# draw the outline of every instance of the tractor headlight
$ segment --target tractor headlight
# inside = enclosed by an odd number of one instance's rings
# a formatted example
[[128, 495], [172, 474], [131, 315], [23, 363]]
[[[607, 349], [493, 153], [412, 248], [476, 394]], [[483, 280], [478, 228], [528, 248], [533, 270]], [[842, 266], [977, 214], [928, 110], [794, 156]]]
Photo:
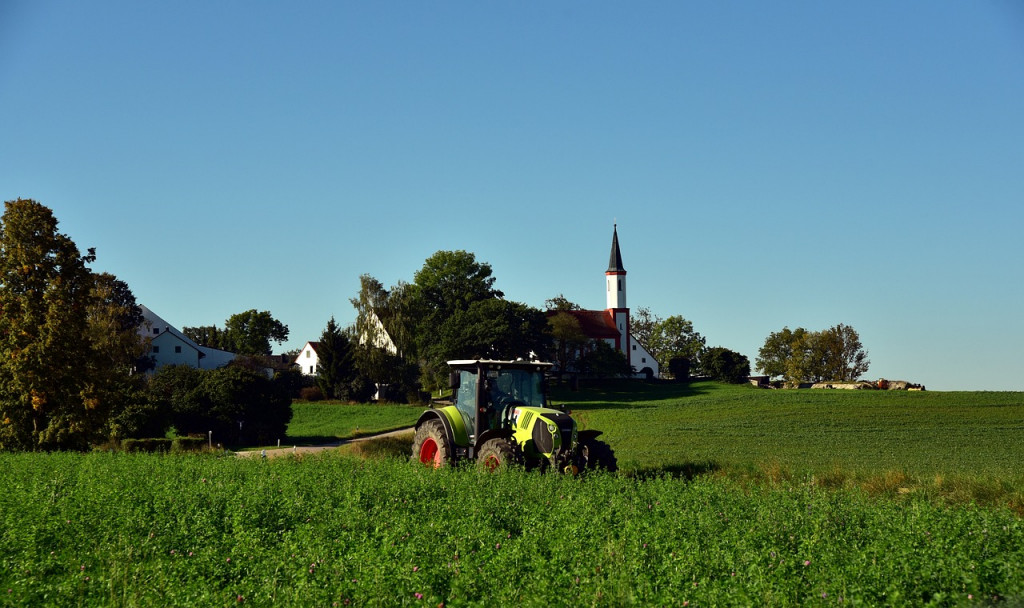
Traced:
[[557, 426], [552, 423], [548, 423], [547, 427], [549, 432], [553, 435], [555, 435], [557, 430]]

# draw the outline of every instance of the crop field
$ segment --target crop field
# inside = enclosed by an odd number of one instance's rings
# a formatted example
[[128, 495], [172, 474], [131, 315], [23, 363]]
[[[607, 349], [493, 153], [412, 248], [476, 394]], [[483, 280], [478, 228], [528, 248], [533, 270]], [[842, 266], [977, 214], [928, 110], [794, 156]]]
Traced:
[[1021, 459], [1024, 412], [1020, 393], [862, 393], [775, 391], [697, 383], [689, 386], [658, 385], [556, 393], [586, 426], [603, 429], [626, 467], [619, 475], [560, 476], [511, 470], [493, 476], [470, 467], [430, 470], [410, 465], [400, 440], [381, 441], [381, 450], [270, 460], [211, 455], [91, 454], [0, 454], [0, 605], [99, 605], [490, 606], [495, 605], [672, 606], [1023, 605], [1024, 601], [1024, 523], [1021, 518], [1021, 477], [1010, 464]]

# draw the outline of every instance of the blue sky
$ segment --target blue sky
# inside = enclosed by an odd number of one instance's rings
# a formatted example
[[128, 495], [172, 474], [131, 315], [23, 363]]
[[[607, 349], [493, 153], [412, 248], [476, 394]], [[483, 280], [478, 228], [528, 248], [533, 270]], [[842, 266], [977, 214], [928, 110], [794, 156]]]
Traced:
[[229, 315], [253, 308], [269, 311], [292, 330], [287, 350], [317, 337], [331, 316], [350, 324], [359, 275], [367, 272], [389, 286], [412, 275], [437, 250], [468, 250], [490, 265], [505, 297], [539, 307], [558, 293], [588, 308], [601, 308], [613, 222], [618, 223], [631, 307], [687, 317], [707, 340], [754, 358], [767, 335], [786, 326], [820, 330], [842, 322], [857, 329], [872, 361], [867, 377], [905, 379], [943, 390], [1024, 390], [1024, 15], [1021, 3], [1005, 1], [816, 2], [567, 2], [547, 3], [421, 2], [63, 2], [0, 0], [0, 196], [34, 198], [51, 208], [80, 248], [97, 247], [96, 270], [112, 272], [129, 284], [138, 300], [177, 326], [222, 324]]

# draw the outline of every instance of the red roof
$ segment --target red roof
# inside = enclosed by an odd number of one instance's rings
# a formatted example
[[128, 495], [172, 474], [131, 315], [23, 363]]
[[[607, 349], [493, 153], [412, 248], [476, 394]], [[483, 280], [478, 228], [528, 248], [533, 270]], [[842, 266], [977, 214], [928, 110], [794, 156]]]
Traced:
[[588, 337], [594, 339], [617, 338], [621, 335], [616, 327], [614, 320], [610, 312], [606, 310], [567, 310], [565, 311], [549, 311], [548, 315], [553, 315], [559, 312], [565, 312], [575, 317], [579, 322], [582, 332]]

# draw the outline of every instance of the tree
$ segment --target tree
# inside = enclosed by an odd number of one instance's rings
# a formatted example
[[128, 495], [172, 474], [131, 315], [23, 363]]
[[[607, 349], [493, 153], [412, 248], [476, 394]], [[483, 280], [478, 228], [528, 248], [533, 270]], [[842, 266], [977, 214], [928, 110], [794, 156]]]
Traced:
[[252, 309], [245, 312], [233, 315], [227, 319], [221, 340], [221, 348], [242, 355], [268, 355], [272, 353], [270, 342], [282, 343], [288, 340], [289, 328], [276, 319], [267, 311], [259, 311]]
[[633, 337], [641, 343], [650, 353], [650, 346], [657, 327], [664, 320], [650, 312], [650, 308], [644, 307], [640, 307], [631, 311], [630, 316], [630, 329]]
[[545, 310], [549, 312], [557, 311], [558, 312], [573, 311], [582, 310], [582, 307], [575, 303], [568, 300], [562, 293], [545, 301]]
[[93, 297], [94, 278], [87, 266], [96, 259], [92, 248], [83, 256], [69, 236], [57, 232], [58, 222], [50, 209], [32, 200], [18, 199], [5, 203], [5, 211], [0, 222], [0, 449], [31, 449], [84, 448], [99, 435], [107, 420], [110, 405], [96, 394], [87, 363], [94, 358], [89, 338], [88, 316]]
[[188, 327], [183, 327], [182, 332], [185, 336], [197, 344], [201, 346], [223, 350], [228, 350], [222, 345], [223, 331], [215, 325], [210, 326]]
[[663, 320], [659, 320], [654, 324], [649, 341], [646, 346], [662, 368], [669, 369], [669, 360], [679, 357], [688, 358], [692, 366], [699, 366], [699, 358], [705, 344], [705, 338], [694, 330], [692, 322], [678, 315], [674, 315]]
[[87, 326], [92, 356], [82, 362], [88, 378], [87, 390], [109, 417], [104, 434], [115, 439], [133, 436], [143, 431], [138, 424], [139, 416], [150, 409], [143, 388], [143, 373], [153, 367], [153, 360], [147, 356], [148, 343], [140, 338], [139, 330], [144, 320], [141, 309], [127, 284], [108, 273], [95, 274], [91, 300], [87, 309]]
[[741, 354], [723, 347], [712, 347], [705, 350], [701, 356], [701, 369], [704, 376], [719, 381], [731, 383], [740, 383], [745, 382], [750, 374], [750, 364], [748, 358]]
[[412, 289], [408, 283], [400, 282], [389, 290], [385, 289], [382, 283], [370, 275], [364, 273], [360, 278], [360, 291], [357, 297], [350, 299], [357, 312], [355, 326], [350, 330], [355, 364], [360, 373], [390, 396], [402, 399], [416, 391], [418, 369], [414, 337], [417, 320], [416, 302], [412, 296]]
[[547, 319], [542, 311], [520, 303], [497, 299], [475, 301], [464, 311], [458, 311], [441, 326], [429, 352], [444, 360], [467, 358], [484, 358], [510, 360], [519, 358], [528, 359], [533, 355], [544, 356], [550, 348], [550, 336], [546, 333]]
[[580, 356], [579, 366], [581, 373], [592, 374], [598, 378], [623, 377], [631, 375], [634, 371], [624, 353], [602, 340], [592, 342], [591, 346]]
[[869, 362], [856, 331], [851, 327], [840, 324], [824, 331], [810, 332], [803, 328], [791, 330], [787, 327], [780, 331], [770, 334], [761, 348], [756, 361], [757, 368], [771, 377], [783, 377], [790, 386], [805, 382], [836, 381], [854, 381], [867, 371]]
[[803, 358], [804, 344], [807, 332], [804, 328], [799, 327], [794, 330], [785, 327], [780, 331], [771, 333], [766, 339], [755, 360], [756, 368], [770, 377], [796, 378], [796, 383], [804, 375], [800, 361], [795, 360]]
[[324, 395], [329, 398], [340, 399], [349, 399], [349, 385], [357, 374], [354, 363], [353, 351], [350, 341], [337, 324], [332, 315], [319, 339], [317, 350], [317, 383]]
[[407, 296], [409, 300], [406, 305], [416, 315], [415, 340], [424, 387], [431, 390], [445, 385], [447, 370], [443, 354], [446, 350], [433, 345], [443, 325], [457, 313], [467, 311], [473, 303], [503, 297], [503, 293], [493, 287], [495, 281], [489, 264], [477, 262], [474, 254], [461, 250], [457, 251], [438, 251], [426, 260], [422, 268], [415, 273], [413, 283]]
[[862, 345], [858, 333], [851, 327], [843, 324], [839, 324], [816, 334], [814, 345], [814, 350], [820, 357], [820, 367], [818, 371], [821, 380], [848, 381], [854, 381], [858, 379], [868, 370], [869, 362], [867, 354]]
[[591, 339], [585, 335], [578, 319], [567, 311], [561, 311], [547, 317], [548, 331], [553, 341], [553, 351], [555, 360], [558, 366], [559, 375], [577, 364], [578, 354]]

